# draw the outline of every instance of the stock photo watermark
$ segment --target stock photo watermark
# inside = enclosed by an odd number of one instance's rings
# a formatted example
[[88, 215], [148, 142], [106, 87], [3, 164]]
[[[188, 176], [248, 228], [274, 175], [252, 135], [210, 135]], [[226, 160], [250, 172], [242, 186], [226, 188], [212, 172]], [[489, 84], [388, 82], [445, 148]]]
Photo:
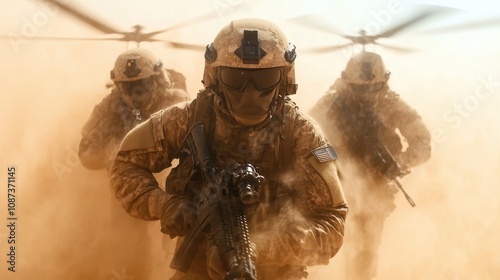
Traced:
[[63, 161], [56, 160], [52, 161], [51, 167], [53, 171], [59, 182], [61, 182], [64, 180], [64, 176], [68, 173], [71, 173], [74, 169], [79, 167], [82, 165], [79, 159], [77, 149], [69, 145], [65, 147], [65, 156]]
[[[23, 16], [20, 18], [19, 27], [17, 30], [8, 32], [7, 35], [9, 38], [9, 42], [12, 48], [17, 55], [19, 53], [23, 45], [25, 45], [38, 36], [41, 30], [46, 27], [49, 23], [51, 19], [55, 18], [58, 14], [60, 9], [56, 4], [50, 3], [46, 1], [39, 1], [37, 4], [38, 9], [34, 12], [32, 14]], [[58, 2], [65, 3], [70, 1], [60, 1]]]
[[454, 103], [447, 109], [446, 109], [442, 115], [443, 125], [434, 129], [432, 132], [432, 143], [434, 147], [438, 144], [444, 143], [448, 138], [448, 133], [459, 129], [463, 124], [465, 120], [470, 118], [480, 107], [481, 104], [486, 102], [493, 97], [500, 101], [500, 74], [490, 74], [486, 76], [480, 76], [473, 92], [472, 92], [459, 101]]
[[7, 269], [10, 272], [16, 272], [16, 266], [18, 261], [17, 254], [17, 249], [18, 245], [17, 243], [18, 221], [17, 222], [18, 217], [17, 210], [18, 209], [17, 200], [18, 199], [17, 194], [18, 185], [17, 178], [17, 168], [11, 165], [7, 167], [7, 180], [6, 184], [7, 190], [7, 195], [6, 199], [7, 205], [7, 212], [6, 225], [8, 234], [6, 240], [7, 253], [6, 256], [7, 258], [6, 263], [8, 264]]

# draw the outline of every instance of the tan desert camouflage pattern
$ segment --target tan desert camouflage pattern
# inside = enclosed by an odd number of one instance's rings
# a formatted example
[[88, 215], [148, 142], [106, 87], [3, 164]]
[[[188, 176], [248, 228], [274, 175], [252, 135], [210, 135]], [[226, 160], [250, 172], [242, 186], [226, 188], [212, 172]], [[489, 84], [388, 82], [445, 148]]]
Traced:
[[[373, 279], [376, 275], [377, 269], [378, 249], [381, 242], [384, 224], [385, 220], [395, 208], [395, 195], [399, 192], [394, 183], [388, 183], [387, 179], [375, 171], [357, 152], [350, 149], [350, 144], [352, 133], [342, 129], [348, 125], [348, 121], [331, 109], [332, 104], [342, 97], [358, 93], [350, 92], [344, 80], [338, 80], [335, 84], [316, 104], [308, 113], [317, 121], [339, 154], [339, 163], [342, 167], [343, 184], [350, 211], [347, 221], [348, 225], [344, 247], [346, 279], [357, 280]], [[392, 151], [395, 157], [406, 170], [423, 163], [431, 157], [430, 134], [418, 113], [385, 85], [382, 89], [376, 92], [362, 93], [368, 97], [368, 102], [373, 108], [374, 112], [387, 127], [393, 132], [397, 127], [401, 134], [406, 140], [408, 147], [403, 151], [398, 137], [397, 143], [386, 142], [387, 147]], [[397, 199], [404, 199], [400, 192]], [[356, 104], [350, 104], [355, 108]]]
[[[394, 153], [394, 156], [404, 165], [409, 168], [416, 166], [423, 163], [429, 159], [431, 154], [430, 141], [430, 134], [427, 128], [422, 121], [420, 115], [386, 85], [380, 90], [376, 92], [367, 93], [369, 103], [382, 122], [391, 130], [398, 129], [406, 140], [408, 144], [408, 148], [403, 152]], [[340, 81], [338, 85], [342, 90], [331, 89], [323, 96], [309, 112], [309, 114], [315, 121], [319, 123], [328, 138], [338, 150], [343, 150], [346, 144], [349, 140], [349, 135], [346, 135], [340, 128], [347, 120], [340, 119], [330, 111], [331, 104], [338, 98], [352, 94]]]
[[[276, 121], [270, 121], [258, 128], [243, 127], [228, 116], [219, 98], [215, 97], [213, 102], [216, 122], [213, 133], [212, 147], [220, 167], [224, 167], [234, 162], [253, 164], [266, 179], [261, 191], [263, 196], [258, 207], [246, 209], [250, 224], [252, 239], [257, 245], [257, 257], [256, 264], [264, 271], [266, 266], [270, 265], [281, 268], [287, 265], [298, 266], [325, 264], [336, 254], [342, 244], [345, 220], [348, 210], [336, 172], [332, 174], [337, 180], [327, 180], [338, 184], [329, 186], [321, 175], [308, 161], [312, 156], [311, 151], [319, 147], [325, 147], [329, 144], [316, 125], [303, 115], [293, 103], [285, 104], [292, 107], [289, 114], [295, 122], [293, 136], [295, 144], [292, 153], [294, 154], [293, 171], [280, 178], [273, 177], [277, 172], [276, 158], [279, 154], [275, 142], [279, 136], [280, 126]], [[144, 149], [120, 151], [111, 170], [111, 183], [118, 199], [132, 216], [147, 220], [160, 219], [163, 205], [169, 195], [160, 189], [152, 174], [169, 167], [194, 119], [195, 99], [192, 103], [173, 106], [154, 115], [145, 125], [152, 125], [154, 146]], [[173, 279], [210, 279], [195, 273], [206, 273], [206, 268], [198, 267], [188, 274], [178, 274]], [[284, 199], [269, 201], [269, 188], [276, 187], [272, 179], [281, 181], [284, 185], [279, 188], [278, 195]], [[166, 185], [168, 191], [182, 196], [189, 191]], [[279, 215], [271, 214], [270, 210], [278, 202], [281, 207]], [[205, 267], [204, 254], [199, 254], [201, 259], [193, 262]], [[332, 189], [342, 195], [331, 197]], [[133, 131], [125, 138], [124, 143], [130, 138]], [[337, 170], [333, 161], [332, 169]]]
[[[124, 100], [116, 87], [114, 87], [111, 93], [104, 98], [94, 109], [89, 119], [85, 124], [82, 130], [82, 138], [79, 148], [79, 157], [82, 164], [89, 169], [110, 169], [123, 137], [134, 127], [138, 117]], [[154, 95], [156, 97], [151, 100], [151, 105], [149, 109], [140, 112], [140, 121], [144, 121], [148, 119], [151, 114], [163, 108], [166, 108], [177, 103], [189, 100], [189, 96], [183, 89], [168, 89], [160, 87]]]

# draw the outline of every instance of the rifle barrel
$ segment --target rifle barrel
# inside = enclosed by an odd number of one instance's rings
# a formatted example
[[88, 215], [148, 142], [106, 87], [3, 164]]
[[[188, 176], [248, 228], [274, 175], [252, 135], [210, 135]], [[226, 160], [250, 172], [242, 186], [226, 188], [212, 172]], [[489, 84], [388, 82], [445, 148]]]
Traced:
[[400, 182], [396, 179], [394, 179], [395, 184], [396, 183], [398, 187], [403, 193], [405, 197], [409, 203], [412, 207], [415, 207], [416, 205], [414, 201], [412, 199], [403, 188]]

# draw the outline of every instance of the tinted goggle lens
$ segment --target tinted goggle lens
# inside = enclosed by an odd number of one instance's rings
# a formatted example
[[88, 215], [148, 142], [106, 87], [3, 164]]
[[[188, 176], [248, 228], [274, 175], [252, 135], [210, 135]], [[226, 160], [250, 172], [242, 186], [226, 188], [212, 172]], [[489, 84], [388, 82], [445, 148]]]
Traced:
[[119, 82], [119, 85], [122, 92], [128, 95], [135, 95], [140, 94], [138, 95], [148, 92], [152, 87], [154, 82], [154, 78], [152, 77], [148, 77], [146, 78], [134, 81], [126, 82]]
[[219, 69], [219, 78], [222, 83], [226, 86], [235, 90], [241, 91], [244, 90], [248, 83], [251, 81], [255, 84], [258, 89], [263, 91], [274, 87], [280, 83], [282, 75], [282, 68], [253, 69], [225, 68], [224, 67]]

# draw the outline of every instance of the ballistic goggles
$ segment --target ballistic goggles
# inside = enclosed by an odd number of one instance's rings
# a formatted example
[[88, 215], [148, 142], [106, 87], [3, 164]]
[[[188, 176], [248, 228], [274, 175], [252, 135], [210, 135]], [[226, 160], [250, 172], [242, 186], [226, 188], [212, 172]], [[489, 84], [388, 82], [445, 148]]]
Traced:
[[131, 81], [117, 82], [118, 86], [123, 93], [130, 96], [133, 95], [140, 95], [146, 93], [151, 90], [154, 86], [154, 78], [155, 77], [151, 76], [149, 77], [134, 81]]
[[283, 70], [282, 68], [249, 69], [223, 67], [220, 67], [218, 71], [218, 78], [221, 83], [225, 86], [235, 91], [241, 92], [244, 91], [248, 84], [251, 82], [255, 85], [258, 90], [262, 91], [266, 91], [271, 89], [277, 86], [281, 82]]

